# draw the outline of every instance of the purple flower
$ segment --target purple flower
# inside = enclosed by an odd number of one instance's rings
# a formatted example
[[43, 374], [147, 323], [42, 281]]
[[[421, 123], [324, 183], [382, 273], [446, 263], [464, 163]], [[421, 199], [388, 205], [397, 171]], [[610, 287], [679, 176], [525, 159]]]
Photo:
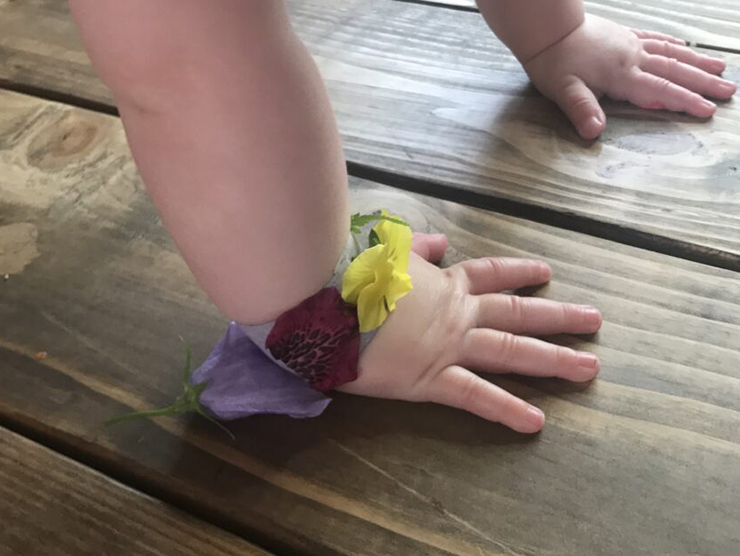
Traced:
[[319, 415], [330, 404], [330, 399], [313, 389], [302, 379], [277, 365], [246, 335], [236, 323], [231, 323], [226, 333], [203, 364], [194, 372], [191, 381], [194, 386], [206, 384], [199, 393], [198, 402], [209, 414], [221, 420], [232, 420], [256, 414], [285, 414], [295, 418], [313, 417]]
[[275, 359], [279, 360], [302, 377], [316, 390], [327, 391], [357, 378], [360, 343], [359, 325], [355, 308], [343, 300], [336, 288], [330, 287], [323, 289], [294, 308], [282, 314], [276, 321], [264, 344]]

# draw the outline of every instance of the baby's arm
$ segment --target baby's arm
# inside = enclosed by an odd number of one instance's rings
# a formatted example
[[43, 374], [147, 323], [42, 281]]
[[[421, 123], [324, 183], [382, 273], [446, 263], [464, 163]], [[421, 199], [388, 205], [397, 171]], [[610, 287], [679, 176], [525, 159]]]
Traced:
[[[94, 65], [114, 93], [137, 165], [165, 223], [205, 291], [228, 316], [242, 323], [268, 322], [321, 289], [329, 279], [349, 236], [346, 169], [328, 98], [313, 61], [291, 30], [284, 4], [275, 0], [70, 0]], [[523, 432], [535, 432], [545, 424], [542, 412], [470, 371], [511, 372], [586, 381], [598, 374], [600, 361], [593, 355], [546, 343], [531, 337], [567, 333], [593, 333], [601, 326], [601, 315], [592, 307], [498, 293], [549, 281], [552, 272], [544, 262], [516, 259], [483, 259], [466, 261], [443, 270], [427, 262], [440, 259], [446, 244], [445, 237], [421, 236], [408, 263], [413, 289], [401, 300], [360, 357], [358, 379], [342, 388], [354, 394], [439, 403], [458, 407]]]
[[72, 0], [70, 5], [96, 69], [114, 94], [136, 163], [164, 221], [202, 287], [226, 315], [245, 324], [269, 321], [320, 289], [327, 282], [346, 243], [349, 224], [346, 170], [338, 134], [323, 83], [312, 59], [292, 31], [284, 4], [276, 1], [208, 0]]
[[682, 41], [664, 34], [629, 29], [605, 19], [585, 14], [582, 0], [477, 0], [480, 10], [490, 27], [518, 58], [534, 84], [544, 95], [557, 103], [585, 138], [593, 139], [603, 131], [607, 118], [597, 102], [603, 95], [618, 100], [626, 100], [644, 108], [687, 112], [698, 117], [708, 117], [715, 113], [716, 105], [702, 96], [725, 99], [735, 94], [736, 85], [717, 76], [725, 69], [724, 61], [699, 54], [684, 46]]

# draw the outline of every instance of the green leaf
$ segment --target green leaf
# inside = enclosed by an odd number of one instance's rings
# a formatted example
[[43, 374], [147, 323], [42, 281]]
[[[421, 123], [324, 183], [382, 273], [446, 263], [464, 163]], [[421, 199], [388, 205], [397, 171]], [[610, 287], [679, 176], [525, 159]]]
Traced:
[[388, 221], [396, 224], [401, 225], [408, 227], [410, 227], [410, 225], [402, 219], [398, 218], [389, 217], [384, 215], [378, 215], [378, 220]]
[[377, 234], [374, 229], [371, 229], [371, 230], [369, 234], [369, 247], [371, 248], [381, 243], [379, 238]]
[[352, 234], [357, 234], [361, 233], [361, 228], [372, 222], [381, 221], [388, 221], [399, 225], [410, 226], [404, 220], [387, 216], [380, 214], [364, 214], [356, 213], [351, 216], [350, 230]]

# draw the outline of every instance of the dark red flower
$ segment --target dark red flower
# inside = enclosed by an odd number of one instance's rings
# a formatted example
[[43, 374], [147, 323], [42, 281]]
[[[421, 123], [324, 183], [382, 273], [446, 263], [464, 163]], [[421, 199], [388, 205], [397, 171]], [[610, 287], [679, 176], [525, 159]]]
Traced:
[[277, 320], [266, 340], [265, 346], [275, 359], [279, 360], [302, 377], [316, 390], [327, 391], [357, 379], [360, 340], [359, 325], [355, 307], [345, 302], [334, 287], [323, 289], [294, 308], [282, 314]]

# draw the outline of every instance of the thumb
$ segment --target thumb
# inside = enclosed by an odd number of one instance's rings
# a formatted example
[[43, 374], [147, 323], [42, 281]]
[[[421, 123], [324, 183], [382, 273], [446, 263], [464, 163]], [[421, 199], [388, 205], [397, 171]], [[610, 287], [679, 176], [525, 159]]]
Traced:
[[448, 246], [448, 240], [446, 235], [442, 234], [435, 234], [415, 233], [413, 236], [412, 251], [423, 258], [432, 263], [437, 263], [442, 259]]
[[576, 77], [572, 77], [556, 94], [554, 100], [574, 125], [581, 136], [585, 139], [596, 139], [604, 130], [606, 122], [606, 117], [596, 97], [583, 81]]

